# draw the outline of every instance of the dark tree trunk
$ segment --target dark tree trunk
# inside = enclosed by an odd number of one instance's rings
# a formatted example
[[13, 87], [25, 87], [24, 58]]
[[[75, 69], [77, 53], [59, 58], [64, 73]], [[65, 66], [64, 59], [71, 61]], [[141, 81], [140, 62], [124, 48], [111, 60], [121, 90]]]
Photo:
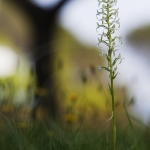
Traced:
[[12, 0], [9, 2], [12, 2], [19, 6], [23, 10], [24, 10], [26, 14], [30, 17], [33, 23], [35, 30], [35, 34], [36, 40], [35, 38], [34, 48], [32, 56], [35, 63], [35, 68], [37, 80], [37, 91], [35, 94], [35, 101], [33, 106], [32, 117], [34, 120], [36, 117], [36, 111], [38, 107], [42, 105], [47, 108], [50, 114], [53, 113], [55, 114], [56, 110], [54, 103], [53, 93], [54, 87], [54, 83], [53, 79], [51, 75], [53, 72], [53, 62], [54, 56], [52, 52], [52, 49], [51, 40], [53, 40], [54, 30], [55, 32], [56, 21], [57, 15], [59, 11], [64, 5], [68, 0], [63, 0], [59, 2], [56, 6], [46, 10], [40, 8], [29, 1], [27, 0]]

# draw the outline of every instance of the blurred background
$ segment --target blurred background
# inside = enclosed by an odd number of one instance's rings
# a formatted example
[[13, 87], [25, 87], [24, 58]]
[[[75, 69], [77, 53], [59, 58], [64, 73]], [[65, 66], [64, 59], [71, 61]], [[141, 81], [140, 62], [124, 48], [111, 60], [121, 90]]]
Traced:
[[[0, 0], [0, 109], [2, 113], [11, 118], [20, 119], [22, 123], [29, 122], [30, 118], [41, 120], [46, 120], [50, 117], [53, 123], [58, 126], [61, 122], [64, 128], [69, 124], [73, 124], [77, 126], [84, 124], [88, 130], [92, 127], [97, 128], [101, 125], [105, 129], [109, 126], [107, 122], [111, 115], [111, 103], [108, 86], [109, 79], [106, 71], [97, 72], [97, 66], [101, 66], [106, 65], [105, 60], [99, 56], [100, 51], [105, 49], [97, 46], [98, 33], [96, 31], [96, 12], [98, 8], [96, 0], [43, 0]], [[135, 1], [123, 0], [118, 2], [119, 14], [121, 27], [117, 33], [123, 37], [123, 44], [119, 46], [121, 55], [124, 59], [122, 63], [118, 66], [119, 74], [115, 82], [115, 98], [116, 102], [117, 122], [124, 126], [127, 119], [122, 105], [125, 104], [132, 118], [148, 126], [150, 122], [150, 71], [149, 67], [150, 61], [150, 31], [149, 0]]]

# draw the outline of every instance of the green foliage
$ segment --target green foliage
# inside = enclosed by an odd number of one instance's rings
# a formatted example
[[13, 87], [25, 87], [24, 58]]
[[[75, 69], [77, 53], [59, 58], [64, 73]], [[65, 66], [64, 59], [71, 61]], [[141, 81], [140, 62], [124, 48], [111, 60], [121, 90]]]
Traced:
[[[61, 149], [68, 150], [97, 150], [102, 149], [112, 150], [111, 139], [112, 138], [110, 130], [106, 131], [103, 131], [103, 129], [99, 129], [99, 131], [95, 130], [88, 131], [88, 135], [86, 130], [83, 132], [79, 127], [77, 130], [71, 130], [68, 128], [65, 132], [65, 134], [63, 134], [64, 130], [62, 130], [58, 132], [53, 130], [51, 122], [43, 122], [45, 121], [32, 123], [31, 122], [27, 125], [23, 127], [18, 124], [17, 121], [11, 121], [6, 117], [2, 114], [0, 114], [2, 118], [5, 123], [0, 125], [0, 149], [3, 150], [42, 150], [63, 150]], [[132, 134], [132, 129], [131, 131], [127, 125], [127, 128], [124, 130], [118, 127], [118, 131], [116, 137], [117, 137], [118, 145], [118, 150], [120, 150], [135, 149], [134, 140], [134, 138]], [[134, 129], [135, 134], [137, 135], [136, 139], [138, 139], [137, 142], [139, 149], [145, 150], [149, 150], [150, 145], [148, 140], [150, 135], [150, 133], [147, 129], [142, 135], [142, 137], [138, 136], [143, 129], [132, 122], [133, 123], [132, 125]]]

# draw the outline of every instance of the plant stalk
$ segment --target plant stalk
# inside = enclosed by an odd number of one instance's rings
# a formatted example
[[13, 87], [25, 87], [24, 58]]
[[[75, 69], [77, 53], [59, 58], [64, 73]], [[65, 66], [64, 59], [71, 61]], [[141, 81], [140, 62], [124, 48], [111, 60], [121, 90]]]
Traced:
[[112, 115], [113, 115], [112, 119], [112, 123], [113, 137], [113, 150], [116, 150], [117, 149], [117, 145], [116, 134], [116, 126], [115, 113], [115, 109], [114, 96], [114, 91], [113, 82], [113, 78], [111, 78], [111, 91], [112, 105]]
[[[97, 29], [99, 28], [103, 28], [104, 31], [102, 33], [100, 38], [98, 38], [99, 42], [98, 44], [104, 43], [103, 44], [107, 47], [107, 51], [103, 53], [103, 51], [100, 55], [106, 59], [108, 63], [108, 67], [102, 67], [98, 66], [98, 70], [104, 69], [109, 72], [110, 82], [109, 87], [111, 95], [112, 107], [112, 115], [110, 119], [108, 120], [112, 119], [112, 150], [116, 150], [117, 148], [116, 129], [115, 110], [114, 90], [114, 80], [116, 77], [118, 73], [117, 70], [117, 62], [120, 61], [119, 63], [123, 62], [122, 61], [121, 54], [119, 54], [116, 58], [115, 53], [117, 51], [116, 46], [115, 40], [118, 39], [121, 44], [122, 42], [122, 37], [120, 36], [116, 36], [114, 35], [117, 28], [120, 28], [120, 24], [118, 16], [118, 8], [117, 10], [114, 6], [117, 4], [117, 0], [98, 0], [99, 4], [99, 7], [101, 4], [101, 7], [98, 11], [97, 9], [97, 15], [100, 22], [101, 20], [101, 24], [97, 23]], [[102, 18], [101, 16], [102, 14]], [[99, 18], [100, 16], [100, 20]], [[113, 56], [114, 54], [114, 58]]]
[[[114, 94], [114, 84], [113, 80], [114, 81], [113, 67], [112, 63], [113, 64], [112, 52], [114, 49], [113, 50], [111, 46], [112, 44], [111, 40], [112, 38], [110, 32], [110, 22], [109, 18], [107, 22], [108, 24], [108, 34], [109, 44], [109, 48], [108, 55], [110, 56], [110, 60], [109, 64], [110, 68], [110, 84], [111, 82], [110, 88], [111, 92], [112, 108], [112, 133], [113, 139], [112, 143], [113, 145], [113, 150], [116, 150], [117, 149], [117, 145], [116, 132], [116, 126], [115, 113], [115, 109]], [[107, 12], [108, 16], [110, 15], [110, 11], [108, 8]]]

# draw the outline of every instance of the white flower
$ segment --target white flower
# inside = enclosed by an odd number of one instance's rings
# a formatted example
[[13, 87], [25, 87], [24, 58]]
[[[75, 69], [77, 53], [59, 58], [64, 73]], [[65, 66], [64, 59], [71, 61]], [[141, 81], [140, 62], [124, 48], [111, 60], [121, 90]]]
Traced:
[[103, 68], [99, 66], [96, 68], [98, 68], [98, 72], [99, 71]]

